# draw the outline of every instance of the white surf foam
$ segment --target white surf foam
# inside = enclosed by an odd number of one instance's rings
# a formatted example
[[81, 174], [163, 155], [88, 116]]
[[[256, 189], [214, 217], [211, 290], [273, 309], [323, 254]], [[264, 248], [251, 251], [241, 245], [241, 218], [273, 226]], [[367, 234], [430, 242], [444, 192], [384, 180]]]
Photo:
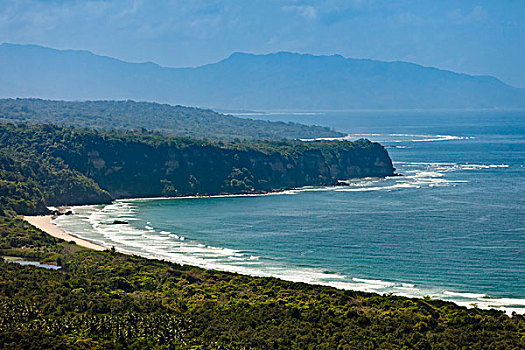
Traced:
[[472, 293], [462, 293], [456, 292], [444, 291], [443, 294], [449, 296], [454, 296], [463, 298], [476, 299], [486, 297], [486, 294]]
[[[451, 179], [446, 176], [448, 172], [463, 170], [463, 165], [454, 163], [415, 163], [399, 162], [394, 164], [404, 176], [396, 177], [392, 177], [384, 179], [364, 179], [360, 180], [346, 181], [349, 186], [342, 188], [335, 188], [335, 191], [344, 192], [388, 191], [403, 189], [413, 189], [448, 186], [469, 182], [468, 180], [458, 179]], [[486, 169], [481, 166], [476, 169]]]
[[394, 286], [395, 284], [396, 283], [390, 282], [388, 282], [380, 280], [376, 280], [359, 278], [352, 278], [353, 281], [367, 284], [369, 285], [387, 287]]
[[366, 133], [355, 133], [353, 134], [349, 134], [343, 137], [333, 138], [325, 138], [303, 139], [301, 141], [309, 142], [310, 141], [346, 141], [364, 138], [369, 139], [372, 141], [384, 143], [421, 142], [437, 142], [442, 141], [465, 140], [474, 139], [474, 137], [466, 136], [445, 135], [435, 134], [410, 134], [394, 133], [388, 134]]

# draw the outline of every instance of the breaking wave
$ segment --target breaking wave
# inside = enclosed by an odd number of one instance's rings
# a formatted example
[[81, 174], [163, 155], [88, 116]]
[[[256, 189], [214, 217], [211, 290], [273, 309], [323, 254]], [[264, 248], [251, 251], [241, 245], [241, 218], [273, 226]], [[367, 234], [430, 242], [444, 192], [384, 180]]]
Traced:
[[443, 135], [437, 134], [438, 135], [428, 134], [389, 134], [357, 133], [355, 134], [348, 134], [347, 136], [338, 138], [326, 138], [304, 139], [301, 141], [320, 141], [353, 140], [363, 138], [369, 139], [376, 142], [385, 143], [419, 142], [453, 141], [454, 140], [465, 140], [474, 139], [474, 137], [466, 136]]

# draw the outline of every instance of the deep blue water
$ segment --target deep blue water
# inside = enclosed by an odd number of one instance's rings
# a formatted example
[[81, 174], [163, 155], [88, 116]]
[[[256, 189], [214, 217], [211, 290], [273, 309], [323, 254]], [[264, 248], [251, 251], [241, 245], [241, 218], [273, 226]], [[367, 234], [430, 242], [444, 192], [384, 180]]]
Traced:
[[[350, 134], [353, 139], [364, 137], [380, 142], [387, 147], [397, 171], [405, 176], [395, 178], [353, 180], [350, 187], [305, 189], [276, 195], [237, 197], [139, 200], [118, 201], [109, 206], [77, 207], [75, 216], [63, 216], [58, 221], [66, 230], [124, 251], [190, 264], [257, 275], [270, 275], [292, 280], [332, 285], [337, 287], [414, 296], [428, 295], [454, 301], [460, 304], [503, 308], [508, 311], [525, 312], [525, 112], [493, 111], [456, 112], [328, 112], [320, 114], [270, 114], [250, 117], [325, 125]], [[108, 225], [115, 218], [129, 220], [131, 225]]]

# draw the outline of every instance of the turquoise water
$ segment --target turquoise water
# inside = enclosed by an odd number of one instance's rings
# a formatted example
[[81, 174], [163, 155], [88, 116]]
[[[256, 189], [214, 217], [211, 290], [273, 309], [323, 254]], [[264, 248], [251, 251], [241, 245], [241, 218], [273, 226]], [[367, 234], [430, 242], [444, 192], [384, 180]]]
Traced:
[[[69, 232], [123, 251], [189, 264], [261, 276], [275, 276], [289, 280], [331, 285], [335, 287], [419, 297], [427, 295], [456, 302], [464, 306], [493, 307], [525, 314], [525, 112], [480, 111], [474, 112], [451, 112], [330, 112], [314, 114], [268, 114], [255, 117], [263, 119], [293, 121], [331, 126], [356, 138], [365, 137], [387, 146], [398, 172], [405, 176], [383, 179], [352, 180], [349, 187], [309, 188], [261, 196], [202, 198], [122, 200], [107, 206], [75, 207], [76, 216], [61, 216], [56, 222]], [[116, 218], [129, 221], [129, 225], [111, 225]]]

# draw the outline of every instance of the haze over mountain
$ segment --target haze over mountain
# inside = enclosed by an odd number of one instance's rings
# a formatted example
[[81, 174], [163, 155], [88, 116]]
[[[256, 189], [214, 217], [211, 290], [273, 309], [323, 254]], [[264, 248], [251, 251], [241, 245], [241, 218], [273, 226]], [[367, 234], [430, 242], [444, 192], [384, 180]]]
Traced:
[[117, 59], [96, 55], [86, 51], [58, 50], [32, 45], [2, 44], [0, 48], [0, 97], [32, 97], [73, 100], [114, 99], [130, 99], [226, 109], [407, 109], [430, 108], [525, 108], [525, 90], [512, 87], [493, 77], [487, 76], [472, 76], [404, 62], [385, 62], [363, 59], [350, 59], [338, 55], [328, 56], [316, 56], [284, 52], [262, 55], [235, 53], [220, 62], [192, 68], [166, 68], [153, 63], [129, 63]]

